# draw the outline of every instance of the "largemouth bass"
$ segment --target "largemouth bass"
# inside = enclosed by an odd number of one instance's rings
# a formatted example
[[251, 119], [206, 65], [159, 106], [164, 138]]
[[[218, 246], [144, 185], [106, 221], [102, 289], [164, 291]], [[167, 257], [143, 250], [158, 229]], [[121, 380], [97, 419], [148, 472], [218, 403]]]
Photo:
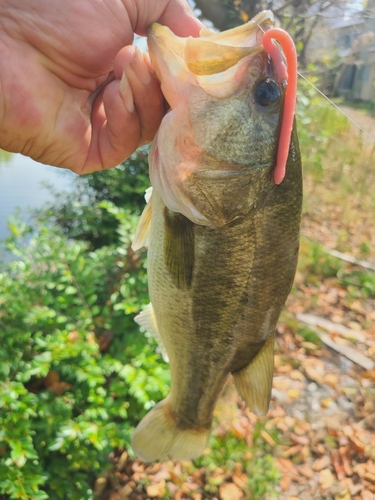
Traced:
[[[207, 443], [212, 423], [214, 407], [228, 376], [232, 373], [237, 390], [251, 411], [259, 415], [267, 413], [272, 388], [274, 337], [276, 324], [293, 282], [297, 260], [302, 197], [302, 172], [296, 129], [287, 107], [287, 82], [284, 78], [285, 62], [279, 49], [274, 45], [275, 55], [270, 58], [262, 43], [273, 24], [272, 12], [264, 11], [246, 25], [218, 34], [203, 30], [199, 39], [177, 37], [166, 27], [154, 23], [149, 29], [148, 40], [151, 60], [171, 109], [164, 118], [151, 148], [149, 156], [152, 195], [142, 215], [132, 248], [148, 247], [148, 274], [151, 305], [135, 319], [157, 338], [170, 363], [171, 387], [169, 396], [150, 411], [136, 428], [132, 442], [135, 453], [144, 461], [159, 459], [191, 459], [200, 455]], [[288, 118], [291, 127], [285, 132], [283, 124]], [[288, 137], [282, 144], [280, 134]]]

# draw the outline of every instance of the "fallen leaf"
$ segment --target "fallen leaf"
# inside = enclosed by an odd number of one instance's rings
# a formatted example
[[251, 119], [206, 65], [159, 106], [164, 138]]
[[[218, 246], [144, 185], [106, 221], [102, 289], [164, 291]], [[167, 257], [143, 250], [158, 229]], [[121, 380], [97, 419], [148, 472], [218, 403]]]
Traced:
[[292, 417], [288, 416], [287, 415], [284, 419], [284, 421], [288, 428], [290, 428], [294, 427], [295, 423], [296, 423], [296, 419]]
[[163, 480], [159, 482], [160, 483], [150, 485], [146, 487], [147, 495], [152, 498], [163, 497], [165, 494], [166, 490], [165, 486], [166, 486], [165, 480]]
[[294, 433], [299, 436], [304, 435], [309, 431], [311, 430], [311, 425], [309, 422], [303, 421], [298, 421], [294, 428]]
[[242, 477], [239, 477], [235, 475], [232, 476], [233, 483], [237, 486], [243, 490], [246, 490], [246, 486], [247, 478], [243, 473]]
[[116, 470], [118, 471], [122, 471], [127, 461], [128, 457], [128, 454], [125, 450], [120, 457], [118, 462], [116, 466]]
[[281, 471], [284, 474], [298, 475], [298, 471], [297, 471], [296, 467], [291, 460], [284, 458], [278, 457], [280, 458], [277, 458], [275, 463], [276, 465]]
[[340, 481], [344, 478], [346, 474], [344, 469], [342, 457], [338, 449], [332, 451], [331, 456], [332, 464], [335, 470], [337, 477]]
[[312, 469], [317, 472], [327, 468], [331, 463], [330, 457], [328, 455], [324, 455], [324, 456], [316, 460], [315, 461], [312, 466]]
[[233, 483], [225, 483], [220, 486], [219, 491], [221, 500], [241, 500], [244, 496], [242, 491]]
[[325, 489], [329, 489], [334, 483], [335, 480], [333, 475], [330, 469], [325, 469], [320, 471], [319, 482], [321, 488], [325, 490]]
[[273, 386], [274, 388], [282, 391], [286, 391], [288, 389], [288, 385], [286, 380], [283, 378], [279, 378], [275, 377], [273, 380]]
[[343, 446], [339, 448], [339, 452], [342, 460], [343, 466], [346, 476], [352, 476], [353, 472], [351, 465], [350, 456], [350, 451], [349, 446]]
[[304, 476], [309, 479], [310, 479], [313, 477], [314, 473], [311, 468], [306, 465], [303, 465], [299, 467], [299, 472]]
[[374, 500], [374, 493], [373, 493], [366, 489], [367, 490], [362, 490], [361, 495], [361, 500]]
[[293, 399], [295, 399], [299, 397], [300, 395], [300, 391], [296, 389], [289, 389], [287, 392], [288, 396]]
[[332, 374], [326, 374], [324, 377], [324, 382], [331, 387], [335, 389], [337, 389], [338, 382], [339, 378], [338, 375]]
[[308, 366], [304, 368], [307, 376], [310, 379], [314, 381], [319, 385], [323, 385], [324, 381], [324, 377], [323, 374], [318, 371], [315, 368]]
[[358, 439], [354, 436], [348, 436], [350, 447], [351, 445], [351, 448], [358, 452], [363, 454], [365, 450], [364, 444]]
[[107, 483], [107, 478], [103, 477], [98, 477], [95, 482], [94, 488], [94, 492], [96, 496], [100, 496], [104, 491], [106, 487]]
[[292, 433], [290, 433], [290, 439], [294, 442], [302, 445], [306, 445], [309, 444], [309, 438], [306, 436], [297, 436], [296, 434]]
[[305, 382], [306, 379], [302, 372], [301, 372], [298, 370], [292, 370], [290, 374], [290, 378], [293, 380], [298, 380], [302, 382]]
[[375, 474], [370, 472], [366, 472], [364, 476], [364, 479], [370, 482], [375, 485]]
[[287, 373], [289, 374], [293, 369], [293, 367], [291, 363], [287, 363], [287, 364], [279, 366], [278, 371], [281, 373]]
[[375, 484], [375, 463], [370, 460], [369, 462], [365, 463], [360, 463], [356, 465], [352, 470], [362, 478], [374, 484]]
[[279, 485], [280, 487], [283, 491], [287, 491], [289, 488], [291, 484], [291, 478], [287, 476], [283, 476], [280, 481]]
[[361, 376], [361, 377], [370, 379], [375, 382], [375, 370], [369, 370], [365, 371], [360, 374]]
[[336, 495], [335, 494], [334, 500], [351, 500], [351, 495], [348, 489], [345, 489], [340, 493]]
[[260, 435], [261, 433], [262, 438], [271, 446], [275, 446], [276, 444], [276, 443], [272, 437], [264, 430], [261, 430]]
[[118, 495], [119, 493], [120, 500], [128, 500], [129, 496], [133, 493], [135, 485], [135, 484], [133, 481], [132, 484], [129, 483], [124, 486], [118, 490]]
[[324, 408], [329, 408], [330, 406], [333, 402], [332, 398], [325, 398], [321, 400], [321, 406]]
[[175, 496], [177, 493], [179, 489], [179, 486], [171, 482], [168, 482], [166, 486], [167, 486], [169, 492], [172, 498], [175, 498]]
[[232, 428], [233, 432], [237, 439], [243, 439], [247, 433], [248, 432], [247, 429], [242, 426], [240, 422], [235, 420], [235, 421], [232, 422]]
[[306, 445], [304, 445], [299, 455], [299, 458], [301, 462], [306, 462], [308, 458], [310, 455], [310, 447]]
[[301, 345], [302, 347], [308, 350], [315, 350], [319, 347], [317, 345], [311, 342], [310, 342], [304, 341], [306, 342], [302, 342]]
[[120, 498], [117, 492], [113, 491], [112, 491], [109, 496], [109, 500], [120, 500]]
[[300, 444], [298, 444], [292, 447], [283, 452], [283, 457], [287, 457], [299, 455], [298, 454], [302, 449], [302, 445]]

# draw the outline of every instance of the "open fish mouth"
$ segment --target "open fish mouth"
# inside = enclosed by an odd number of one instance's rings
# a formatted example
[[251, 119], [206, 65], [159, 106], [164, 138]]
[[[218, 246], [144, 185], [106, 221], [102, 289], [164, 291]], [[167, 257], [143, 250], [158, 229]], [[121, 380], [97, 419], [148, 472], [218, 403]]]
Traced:
[[[162, 90], [172, 109], [177, 99], [174, 95], [176, 86], [183, 82], [204, 87], [214, 85], [219, 78], [225, 90], [226, 85], [232, 87], [240, 66], [263, 50], [262, 39], [263, 33], [274, 26], [274, 17], [272, 11], [263, 11], [248, 23], [221, 33], [216, 33], [205, 28], [201, 30], [201, 36], [197, 38], [190, 37], [184, 38], [176, 36], [170, 29], [157, 23], [153, 23], [148, 29], [148, 45], [153, 66], [162, 85]], [[215, 97], [226, 97], [225, 92], [220, 94]], [[174, 78], [179, 82], [173, 82]]]
[[206, 33], [210, 30], [202, 29], [200, 38], [181, 38], [174, 35], [170, 29], [154, 22], [149, 28], [148, 33], [149, 45], [151, 53], [157, 49], [163, 52], [165, 62], [171, 65], [184, 67], [195, 75], [211, 75], [223, 72], [236, 64], [243, 58], [260, 52], [263, 48], [261, 42], [263, 32], [274, 25], [274, 18], [271, 11], [263, 11], [247, 24], [228, 30], [224, 33]]

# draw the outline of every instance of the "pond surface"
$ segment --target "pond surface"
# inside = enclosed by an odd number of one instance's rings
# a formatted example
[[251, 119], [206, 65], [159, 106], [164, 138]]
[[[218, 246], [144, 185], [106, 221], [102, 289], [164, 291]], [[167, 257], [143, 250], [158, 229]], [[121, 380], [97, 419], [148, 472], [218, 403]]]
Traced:
[[4, 239], [9, 233], [7, 226], [9, 216], [15, 214], [18, 207], [21, 211], [22, 219], [28, 222], [31, 218], [29, 209], [41, 208], [46, 201], [53, 201], [55, 195], [48, 190], [43, 184], [50, 184], [55, 190], [62, 191], [71, 191], [74, 187], [74, 179], [78, 178], [72, 172], [40, 164], [27, 157], [17, 154], [8, 154], [1, 151], [0, 158], [0, 240]]

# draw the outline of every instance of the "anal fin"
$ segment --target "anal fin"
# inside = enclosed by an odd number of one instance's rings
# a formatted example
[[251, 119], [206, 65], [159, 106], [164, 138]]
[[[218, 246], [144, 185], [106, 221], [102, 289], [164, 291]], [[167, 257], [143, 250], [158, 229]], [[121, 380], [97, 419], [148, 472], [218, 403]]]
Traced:
[[233, 373], [234, 380], [237, 391], [248, 407], [252, 412], [259, 416], [264, 416], [267, 412], [271, 395], [274, 365], [274, 333], [267, 340], [263, 347], [249, 365], [237, 372]]
[[164, 361], [169, 362], [169, 358], [160, 334], [158, 328], [155, 315], [152, 304], [151, 303], [146, 306], [146, 308], [137, 315], [133, 320], [145, 329], [148, 333], [152, 335], [158, 344]]

